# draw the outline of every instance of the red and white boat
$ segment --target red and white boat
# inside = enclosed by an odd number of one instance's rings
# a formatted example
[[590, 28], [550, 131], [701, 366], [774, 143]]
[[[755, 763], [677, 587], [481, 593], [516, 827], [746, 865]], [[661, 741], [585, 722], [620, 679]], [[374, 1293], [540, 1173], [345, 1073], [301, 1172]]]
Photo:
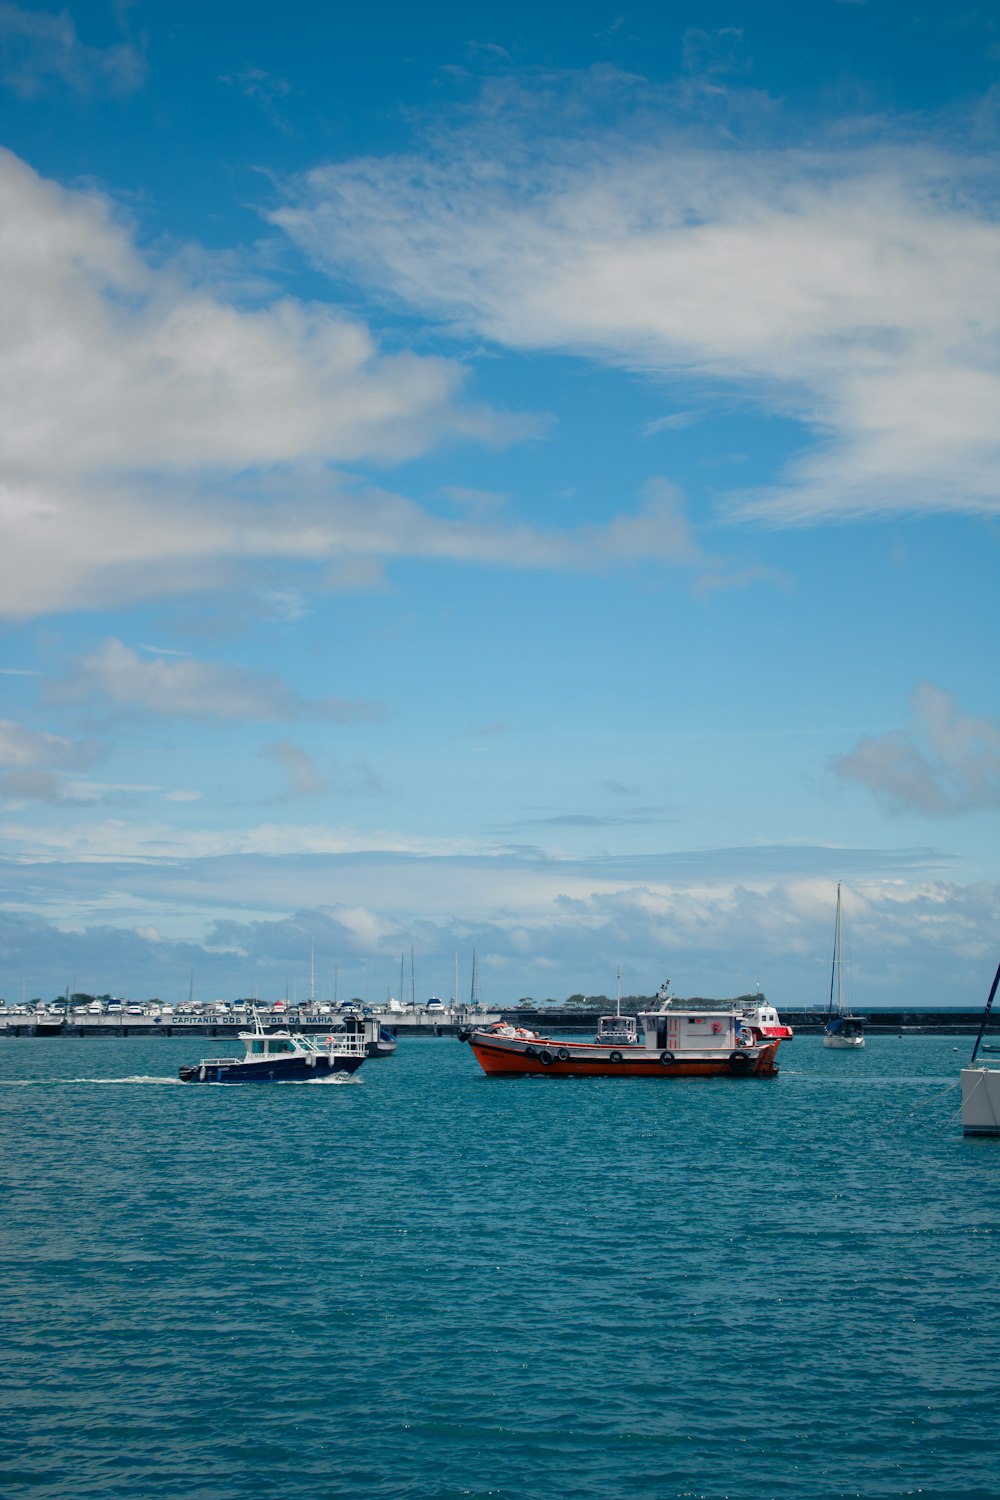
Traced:
[[749, 1030], [754, 1040], [760, 1042], [770, 1038], [776, 1038], [780, 1040], [789, 1040], [794, 1036], [793, 1028], [782, 1023], [775, 1007], [767, 1004], [762, 997], [753, 1004], [743, 1008], [741, 1015], [744, 1030]]
[[774, 1036], [757, 1037], [739, 1009], [721, 1010], [688, 1009], [678, 1006], [663, 987], [656, 1010], [630, 1015], [601, 1016], [594, 1039], [587, 1042], [548, 1037], [501, 1021], [486, 1028], [460, 1030], [459, 1039], [468, 1042], [485, 1073], [491, 1074], [547, 1074], [556, 1076], [771, 1077], [777, 1074], [776, 1056], [782, 1037]]

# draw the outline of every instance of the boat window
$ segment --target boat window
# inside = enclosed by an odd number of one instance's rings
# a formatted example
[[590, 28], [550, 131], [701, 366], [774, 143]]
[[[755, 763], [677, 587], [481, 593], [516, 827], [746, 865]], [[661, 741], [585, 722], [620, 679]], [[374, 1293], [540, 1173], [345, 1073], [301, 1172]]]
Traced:
[[258, 1055], [263, 1053], [265, 1049], [264, 1042], [256, 1038], [251, 1045], [251, 1052]]

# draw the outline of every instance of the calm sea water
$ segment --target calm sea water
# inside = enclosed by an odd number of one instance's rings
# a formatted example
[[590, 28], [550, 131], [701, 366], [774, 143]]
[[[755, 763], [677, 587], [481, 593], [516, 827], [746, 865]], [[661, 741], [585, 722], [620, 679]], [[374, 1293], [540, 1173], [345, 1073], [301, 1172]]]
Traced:
[[221, 1500], [417, 1497], [421, 1500], [671, 1500], [925, 1496], [925, 1500], [985, 1500], [1000, 1493], [995, 1431], [1000, 1363], [1000, 1141], [963, 1139], [956, 1083], [972, 1044], [965, 1038], [871, 1038], [864, 1054], [827, 1052], [813, 1036], [786, 1045], [777, 1081], [486, 1079], [469, 1050], [452, 1039], [411, 1039], [346, 1083], [251, 1088], [183, 1087], [175, 1068], [214, 1049], [209, 1038], [153, 1039], [10, 1039], [0, 1042], [2, 1318], [0, 1494], [68, 1500], [197, 1496]]

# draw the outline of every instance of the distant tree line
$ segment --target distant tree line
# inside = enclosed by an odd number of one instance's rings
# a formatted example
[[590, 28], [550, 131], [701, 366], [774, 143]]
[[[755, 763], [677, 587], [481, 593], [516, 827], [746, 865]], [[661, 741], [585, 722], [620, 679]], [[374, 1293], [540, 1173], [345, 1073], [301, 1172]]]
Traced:
[[[606, 1012], [614, 1008], [615, 1002], [605, 994], [591, 994], [573, 993], [562, 1002], [550, 996], [540, 1003], [541, 1007], [552, 1007]], [[767, 1003], [765, 994], [759, 990], [728, 999], [695, 996], [691, 997], [673, 997], [689, 1008], [724, 1005], [743, 1006]], [[627, 1015], [657, 1008], [658, 995], [622, 995], [620, 1003], [621, 1011]], [[524, 996], [517, 1001], [515, 1009], [536, 1009], [541, 1008], [531, 996]]]

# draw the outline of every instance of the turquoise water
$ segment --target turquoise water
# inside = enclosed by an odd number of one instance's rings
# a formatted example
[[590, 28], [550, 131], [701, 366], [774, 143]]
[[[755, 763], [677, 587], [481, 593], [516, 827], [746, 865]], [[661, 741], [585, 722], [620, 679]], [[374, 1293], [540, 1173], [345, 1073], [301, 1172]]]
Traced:
[[177, 1065], [213, 1049], [210, 1039], [145, 1039], [9, 1039], [0, 1043], [3, 1311], [0, 1356], [0, 1494], [68, 1500], [197, 1496], [220, 1500], [419, 1496], [419, 1500], [672, 1500], [923, 1496], [925, 1500], [985, 1500], [1000, 1493], [994, 1436], [997, 1403], [1000, 1141], [962, 1138], [956, 1078], [972, 1047], [967, 1038], [871, 1038], [863, 1054], [824, 1051], [817, 1036], [784, 1046], [777, 1081], [487, 1079], [454, 1039], [412, 1039], [346, 1083], [247, 1089], [174, 1084]]

